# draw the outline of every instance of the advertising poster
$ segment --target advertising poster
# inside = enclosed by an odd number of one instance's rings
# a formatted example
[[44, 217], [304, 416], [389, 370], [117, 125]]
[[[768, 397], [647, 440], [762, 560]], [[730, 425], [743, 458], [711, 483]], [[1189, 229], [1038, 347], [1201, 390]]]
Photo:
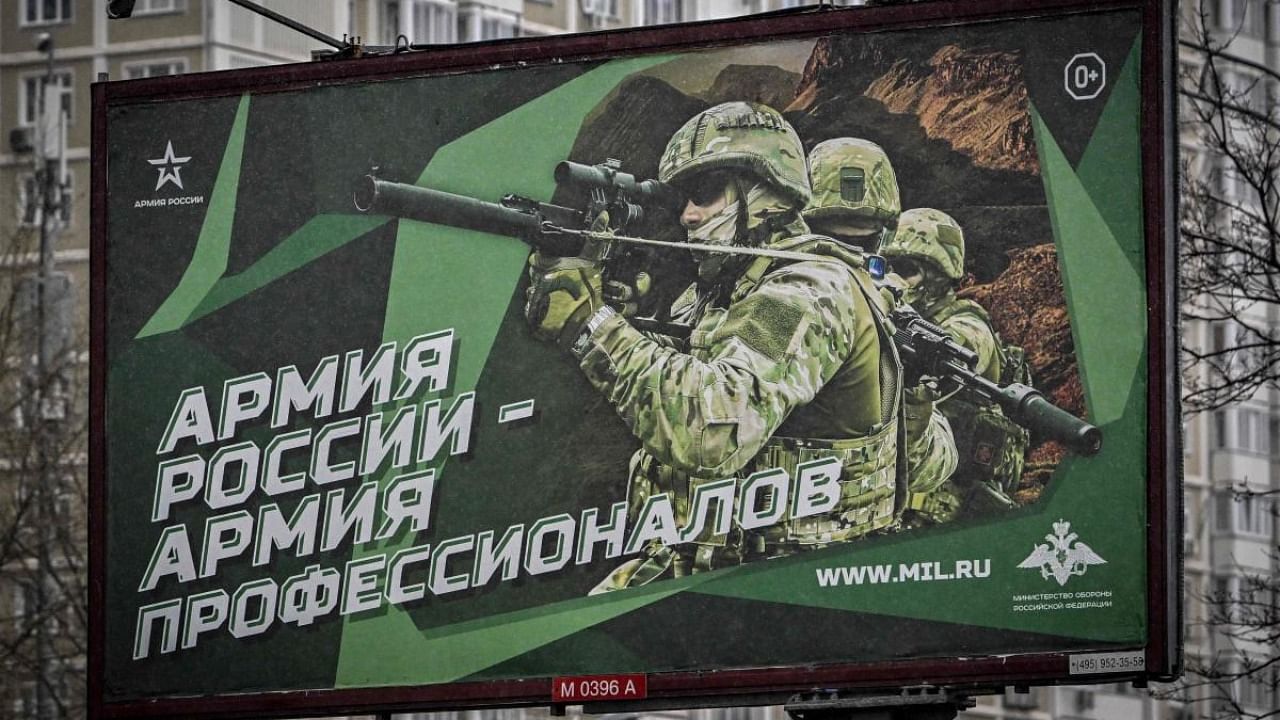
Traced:
[[492, 686], [516, 701], [548, 703], [551, 678], [612, 674], [663, 674], [941, 663], [949, 659], [1059, 655], [1121, 658], [1100, 672], [1140, 677], [1151, 630], [1148, 544], [1150, 469], [1150, 287], [1142, 149], [1143, 17], [1139, 7], [934, 27], [818, 31], [766, 40], [432, 74], [423, 68], [361, 80], [118, 101], [105, 105], [102, 318], [101, 497], [101, 700], [124, 716], [148, 701], [300, 691]]

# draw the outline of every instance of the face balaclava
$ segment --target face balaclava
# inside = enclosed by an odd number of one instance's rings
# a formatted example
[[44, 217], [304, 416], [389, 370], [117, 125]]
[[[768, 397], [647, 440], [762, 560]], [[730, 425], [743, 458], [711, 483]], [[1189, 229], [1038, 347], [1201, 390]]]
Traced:
[[[761, 240], [751, 241], [756, 234], [752, 232], [771, 217], [785, 213], [791, 209], [791, 205], [768, 184], [759, 181], [746, 190], [745, 213], [743, 206], [740, 185], [736, 182], [728, 184], [725, 191], [729, 201], [721, 210], [697, 227], [688, 231], [689, 242], [719, 246], [745, 246], [757, 244]], [[745, 257], [723, 253], [695, 253], [698, 263], [698, 276], [702, 282], [714, 282], [722, 279], [733, 269], [740, 268]], [[745, 218], [746, 228], [742, 227], [741, 221]]]

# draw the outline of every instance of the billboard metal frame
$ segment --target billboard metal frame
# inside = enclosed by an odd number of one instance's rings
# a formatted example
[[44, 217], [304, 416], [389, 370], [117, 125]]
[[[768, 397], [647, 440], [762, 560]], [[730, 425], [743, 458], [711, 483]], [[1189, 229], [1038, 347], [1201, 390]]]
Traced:
[[[244, 92], [268, 93], [562, 60], [587, 60], [817, 35], [834, 31], [881, 31], [1097, 11], [1140, 10], [1143, 25], [1141, 79], [1143, 212], [1147, 253], [1148, 417], [1147, 646], [1131, 648], [1146, 654], [1145, 672], [1096, 676], [1069, 675], [1069, 653], [1029, 653], [1024, 655], [649, 674], [647, 700], [626, 703], [626, 707], [697, 707], [784, 702], [792, 694], [832, 687], [856, 692], [924, 685], [975, 693], [999, 691], [1003, 687], [1064, 683], [1169, 680], [1181, 674], [1181, 472], [1178, 415], [1176, 245], [1175, 18], [1169, 4], [1158, 0], [1041, 0], [1032, 7], [1018, 0], [943, 1], [841, 10], [819, 7], [723, 21], [454, 46], [382, 56], [120, 82], [93, 84], [91, 248], [90, 488], [89, 707], [93, 718], [135, 718], [173, 716], [232, 718], [552, 705], [552, 677], [427, 686], [295, 691], [106, 702], [104, 678], [106, 544], [107, 224], [107, 113], [108, 107], [232, 95]], [[617, 710], [613, 704], [586, 709]]]

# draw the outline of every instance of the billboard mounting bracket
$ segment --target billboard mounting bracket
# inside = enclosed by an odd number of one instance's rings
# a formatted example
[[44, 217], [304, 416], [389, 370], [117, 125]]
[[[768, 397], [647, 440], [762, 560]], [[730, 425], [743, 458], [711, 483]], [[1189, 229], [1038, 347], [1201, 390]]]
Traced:
[[[339, 56], [360, 56], [362, 47], [358, 39], [352, 42], [345, 39], [339, 40], [305, 24], [261, 5], [253, 0], [227, 0], [232, 3], [310, 37], [334, 48]], [[107, 9], [108, 19], [124, 19], [132, 16], [136, 0], [110, 0]]]
[[951, 720], [961, 711], [974, 706], [975, 702], [969, 695], [954, 692], [950, 689], [927, 685], [905, 687], [894, 691], [848, 692], [829, 690], [798, 694], [791, 697], [783, 708], [792, 720]]

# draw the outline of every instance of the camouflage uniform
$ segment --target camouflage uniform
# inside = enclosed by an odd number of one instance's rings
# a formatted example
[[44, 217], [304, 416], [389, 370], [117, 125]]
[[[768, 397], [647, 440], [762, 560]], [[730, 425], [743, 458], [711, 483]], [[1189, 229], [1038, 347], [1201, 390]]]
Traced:
[[[833, 512], [745, 532], [735, 525], [728, 533], [714, 534], [711, 522], [694, 541], [673, 546], [650, 545], [645, 556], [620, 567], [596, 589], [603, 591], [844, 541], [894, 524], [906, 456], [901, 429], [900, 366], [886, 325], [882, 297], [872, 286], [859, 254], [843, 251], [843, 261], [786, 261], [725, 255], [733, 262], [717, 281], [696, 283], [674, 304], [672, 317], [685, 318], [694, 328], [687, 342], [651, 337], [634, 329], [622, 316], [605, 311], [592, 315], [574, 348], [586, 377], [613, 405], [642, 445], [631, 461], [630, 506], [633, 517], [651, 494], [670, 493], [679, 526], [689, 525], [694, 489], [701, 484], [781, 466], [795, 481], [797, 465], [813, 459], [837, 457], [842, 463], [841, 498]], [[792, 128], [772, 108], [729, 102], [693, 117], [671, 140], [660, 164], [660, 180], [678, 185], [704, 171], [731, 170], [741, 183], [752, 177], [768, 187], [766, 193], [741, 192], [734, 243], [803, 251], [836, 250], [828, 239], [811, 235], [798, 212], [810, 194], [802, 147]], [[919, 475], [924, 483], [941, 484], [955, 467], [955, 450], [946, 421], [936, 412], [936, 419], [908, 453], [918, 463], [930, 462], [936, 471]], [[706, 263], [719, 271], [724, 262]]]
[[[808, 160], [813, 196], [803, 212], [804, 218], [814, 229], [849, 246], [877, 250], [892, 234], [901, 213], [900, 192], [892, 165], [886, 153], [879, 145], [865, 139], [844, 137], [821, 142], [811, 150]], [[912, 487], [905, 501], [911, 523], [944, 522], [953, 518], [959, 509], [960, 495], [949, 481], [937, 486], [929, 476], [934, 471], [926, 459], [909, 463], [908, 473]], [[910, 421], [915, 408], [908, 404], [908, 445], [917, 434], [930, 432], [930, 426], [934, 420], [931, 413], [928, 424]], [[916, 397], [926, 398], [921, 388], [907, 393], [908, 401]]]
[[[964, 242], [962, 230], [952, 218], [941, 211], [925, 208], [909, 210], [901, 216], [897, 232], [881, 251], [892, 263], [895, 258], [915, 259], [925, 269], [925, 278], [908, 299], [921, 316], [946, 330], [953, 340], [978, 354], [977, 373], [996, 383], [1029, 382], [1021, 358], [1006, 357], [1006, 349], [992, 327], [988, 313], [977, 302], [956, 297], [955, 288], [964, 274]], [[1014, 505], [1008, 495], [1021, 477], [1029, 436], [1027, 430], [1008, 419], [994, 402], [974, 402], [959, 396], [940, 402], [940, 407], [951, 423], [960, 455], [960, 464], [953, 481], [966, 496], [964, 503], [966, 512], [978, 513]]]

